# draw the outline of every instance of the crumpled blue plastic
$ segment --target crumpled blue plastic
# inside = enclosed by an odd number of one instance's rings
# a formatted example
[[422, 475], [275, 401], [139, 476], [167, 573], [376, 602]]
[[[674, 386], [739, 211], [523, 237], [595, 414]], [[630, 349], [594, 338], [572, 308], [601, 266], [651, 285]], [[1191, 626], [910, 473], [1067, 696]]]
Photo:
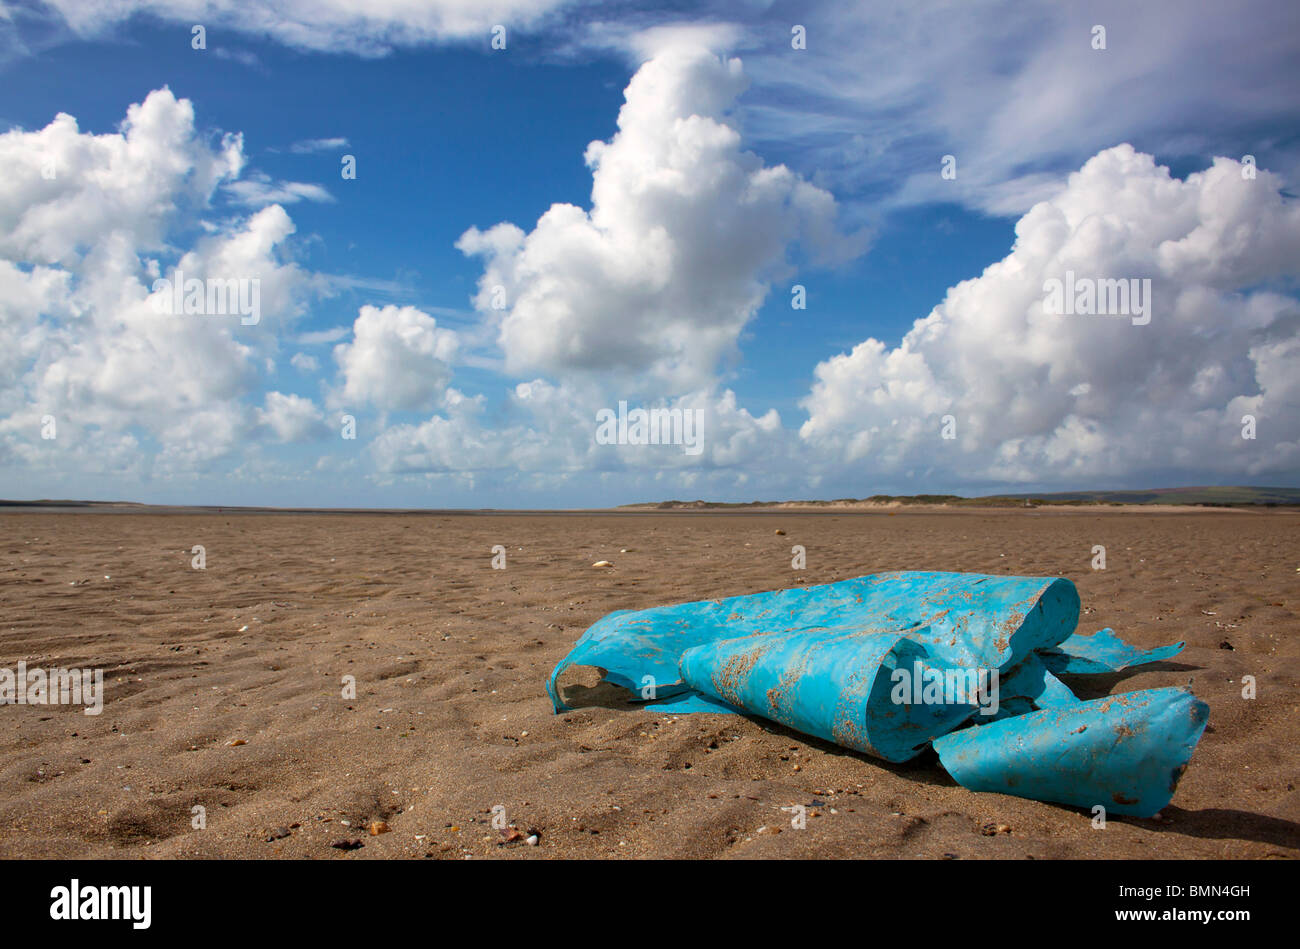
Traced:
[[556, 712], [569, 708], [559, 697], [558, 678], [571, 665], [603, 669], [603, 681], [629, 689], [649, 707], [665, 713], [747, 712], [890, 762], [907, 761], [933, 746], [950, 775], [964, 787], [1149, 817], [1167, 805], [1207, 722], [1208, 707], [1184, 689], [1156, 689], [1082, 702], [1057, 675], [1113, 673], [1135, 665], [1167, 659], [1182, 650], [1183, 642], [1147, 651], [1132, 648], [1107, 628], [1091, 635], [1076, 635], [1080, 597], [1068, 579], [928, 572], [895, 572], [806, 587], [609, 614], [591, 626], [554, 670], [546, 686]]
[[1041, 651], [1042, 659], [1049, 670], [1056, 674], [1086, 674], [1118, 672], [1131, 666], [1169, 659], [1183, 650], [1185, 643], [1181, 642], [1144, 651], [1131, 646], [1123, 641], [1111, 629], [1105, 628], [1089, 636], [1075, 635], [1059, 646]]

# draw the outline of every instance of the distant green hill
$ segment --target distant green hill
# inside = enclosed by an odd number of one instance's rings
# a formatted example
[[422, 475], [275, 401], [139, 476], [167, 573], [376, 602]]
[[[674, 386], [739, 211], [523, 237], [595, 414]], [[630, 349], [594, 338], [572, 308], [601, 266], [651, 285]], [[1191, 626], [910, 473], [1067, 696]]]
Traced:
[[675, 500], [622, 506], [668, 510], [751, 509], [783, 505], [815, 507], [832, 507], [859, 504], [939, 504], [955, 506], [1025, 506], [1077, 504], [1124, 505], [1154, 504], [1200, 506], [1259, 506], [1300, 505], [1300, 488], [1236, 486], [1206, 486], [1131, 490], [1003, 494], [973, 497], [922, 494], [909, 496], [875, 495], [860, 499], [732, 502], [686, 501]]
[[1074, 492], [1062, 492], [1047, 494], [1008, 495], [996, 496], [1002, 499], [1027, 499], [1052, 503], [1169, 504], [1229, 506], [1240, 505], [1300, 505], [1300, 488], [1233, 486], [1207, 486], [1137, 490]]

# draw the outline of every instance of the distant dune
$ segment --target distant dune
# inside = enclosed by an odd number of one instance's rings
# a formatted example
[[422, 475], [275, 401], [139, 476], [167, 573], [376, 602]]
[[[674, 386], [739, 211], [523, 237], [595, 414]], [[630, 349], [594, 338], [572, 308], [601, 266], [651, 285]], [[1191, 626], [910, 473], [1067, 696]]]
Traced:
[[1101, 505], [1112, 507], [1140, 506], [1143, 511], [1155, 511], [1165, 507], [1238, 508], [1300, 506], [1300, 488], [1235, 486], [1210, 486], [1127, 490], [1010, 494], [969, 497], [948, 494], [876, 495], [859, 499], [850, 498], [736, 502], [672, 500], [634, 503], [611, 508], [562, 509], [442, 508], [308, 507], [271, 507], [240, 505], [155, 505], [129, 501], [97, 501], [73, 499], [0, 500], [0, 510], [136, 513], [248, 513], [415, 514], [507, 514], [628, 513], [691, 511], [735, 512], [797, 510], [864, 510], [906, 507], [929, 510], [960, 508], [1029, 508], [1049, 506], [1062, 510]]
[[1227, 507], [1300, 505], [1300, 488], [1235, 486], [1206, 486], [1128, 490], [1009, 494], [968, 497], [957, 495], [924, 494], [907, 496], [875, 495], [860, 499], [761, 501], [742, 503], [675, 500], [624, 505], [619, 510], [721, 510], [821, 508], [836, 509], [863, 509], [906, 506], [945, 507], [1015, 507], [1107, 505]]

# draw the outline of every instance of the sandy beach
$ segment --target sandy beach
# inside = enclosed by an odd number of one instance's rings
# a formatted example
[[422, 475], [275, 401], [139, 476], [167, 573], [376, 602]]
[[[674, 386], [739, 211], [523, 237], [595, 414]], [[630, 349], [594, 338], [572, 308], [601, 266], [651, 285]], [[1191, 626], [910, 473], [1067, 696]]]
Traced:
[[[75, 706], [0, 706], [0, 857], [508, 858], [586, 857], [1085, 858], [1294, 858], [1300, 855], [1300, 514], [1293, 510], [1160, 512], [1085, 508], [1067, 510], [564, 514], [0, 513], [0, 667], [103, 668], [104, 710], [94, 717]], [[932, 752], [906, 765], [887, 765], [759, 720], [735, 715], [666, 716], [628, 705], [587, 670], [565, 685], [574, 711], [554, 716], [542, 684], [587, 626], [610, 611], [734, 595], [905, 568], [1068, 577], [1081, 591], [1083, 633], [1108, 626], [1141, 648], [1187, 640], [1178, 659], [1123, 674], [1071, 681], [1083, 697], [1186, 683], [1211, 707], [1209, 726], [1163, 819], [1112, 818], [1098, 830], [1084, 810], [964, 790], [947, 777]], [[793, 829], [786, 807], [807, 806], [807, 829]], [[807, 569], [790, 568], [795, 543], [807, 548]], [[1258, 697], [1242, 698], [1242, 676], [1256, 676]], [[493, 545], [506, 547], [506, 570], [492, 569]], [[1107, 569], [1090, 568], [1097, 544], [1106, 546]], [[194, 544], [204, 546], [205, 569], [193, 569]]]

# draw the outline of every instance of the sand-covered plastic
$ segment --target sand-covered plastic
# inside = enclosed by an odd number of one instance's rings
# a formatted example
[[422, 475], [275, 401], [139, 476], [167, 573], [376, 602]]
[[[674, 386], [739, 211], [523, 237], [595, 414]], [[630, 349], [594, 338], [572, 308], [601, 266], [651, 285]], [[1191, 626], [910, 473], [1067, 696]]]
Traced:
[[666, 713], [749, 713], [886, 761], [908, 761], [932, 746], [953, 779], [967, 788], [1149, 817], [1167, 805], [1206, 725], [1209, 708], [1184, 688], [1151, 689], [1082, 702], [1059, 677], [1108, 673], [1176, 656], [1183, 642], [1144, 651], [1126, 644], [1108, 628], [1087, 636], [1075, 633], [1081, 601], [1069, 579], [932, 572], [892, 572], [821, 585], [608, 614], [590, 627], [555, 669], [546, 685], [556, 712], [567, 708], [559, 693], [559, 677], [570, 665], [598, 667], [605, 682], [628, 689], [649, 708]]

